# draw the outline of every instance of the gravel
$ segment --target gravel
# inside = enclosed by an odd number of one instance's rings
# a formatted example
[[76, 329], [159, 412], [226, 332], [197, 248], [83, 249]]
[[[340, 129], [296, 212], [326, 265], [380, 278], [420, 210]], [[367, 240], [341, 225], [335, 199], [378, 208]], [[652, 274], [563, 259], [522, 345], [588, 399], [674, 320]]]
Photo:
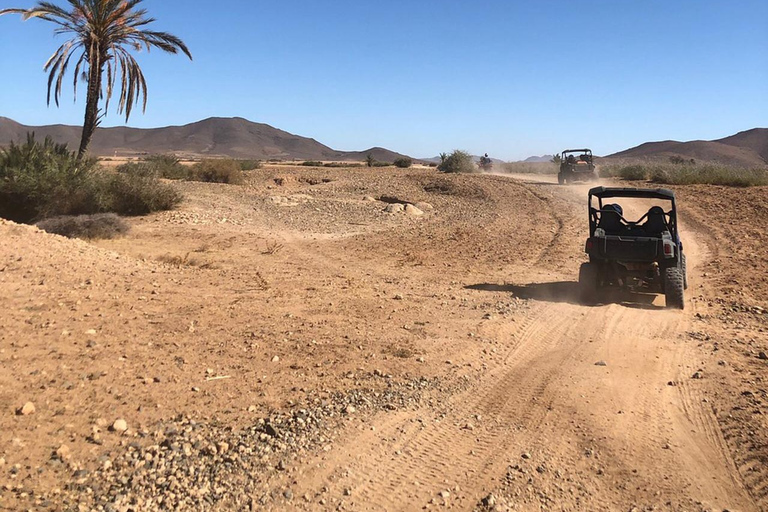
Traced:
[[[269, 491], [269, 481], [281, 472], [290, 472], [293, 460], [326, 447], [337, 438], [344, 423], [353, 417], [362, 420], [374, 413], [416, 407], [421, 400], [424, 392], [436, 388], [436, 381], [421, 378], [403, 383], [394, 383], [388, 380], [385, 390], [361, 389], [324, 398], [316, 397], [303, 407], [273, 413], [244, 428], [235, 429], [212, 422], [200, 422], [185, 416], [177, 416], [153, 427], [124, 437], [123, 445], [99, 457], [99, 466], [92, 470], [78, 468], [60, 494], [35, 496], [38, 502], [52, 502], [62, 509], [76, 508], [119, 511], [133, 510], [206, 510], [214, 508], [238, 509], [258, 509], [267, 503], [294, 499], [292, 490], [284, 488], [276, 493]], [[52, 455], [63, 463], [71, 457], [68, 446], [62, 445]], [[128, 426], [126, 420], [117, 420], [112, 427], [116, 431]], [[77, 466], [71, 463], [61, 468], [71, 470]]]

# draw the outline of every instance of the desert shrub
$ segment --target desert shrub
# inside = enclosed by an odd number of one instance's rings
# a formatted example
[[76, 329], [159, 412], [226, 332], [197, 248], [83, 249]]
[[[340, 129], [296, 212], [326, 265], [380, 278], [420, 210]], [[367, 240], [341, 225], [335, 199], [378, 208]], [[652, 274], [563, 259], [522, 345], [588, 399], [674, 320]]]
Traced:
[[622, 166], [616, 165], [605, 165], [598, 167], [598, 173], [600, 177], [604, 178], [608, 178], [619, 177], [619, 172]]
[[458, 150], [454, 150], [451, 154], [446, 156], [438, 167], [438, 171], [449, 173], [472, 173], [478, 170], [474, 163], [471, 155], [464, 151]]
[[387, 167], [391, 165], [393, 165], [387, 162], [374, 161], [371, 167]]
[[0, 216], [19, 222], [29, 222], [53, 215], [89, 213], [88, 200], [94, 185], [93, 175], [98, 163], [93, 159], [85, 159], [78, 162], [74, 153], [69, 152], [66, 145], [54, 143], [49, 137], [42, 143], [35, 141], [34, 134], [28, 134], [27, 141], [19, 145], [11, 143], [7, 149], [0, 152]]
[[396, 167], [401, 168], [407, 168], [411, 167], [413, 163], [412, 159], [408, 158], [399, 158], [395, 160], [394, 161], [393, 163]]
[[192, 181], [198, 181], [215, 183], [236, 184], [242, 184], [244, 181], [244, 175], [239, 165], [235, 160], [229, 159], [205, 159], [191, 167], [188, 179]]
[[123, 215], [144, 215], [156, 211], [170, 210], [176, 206], [182, 201], [183, 197], [173, 186], [163, 183], [152, 177], [144, 177], [121, 174], [113, 174], [103, 173], [97, 177], [97, 185], [92, 203], [98, 208], [94, 211], [107, 212], [113, 212]]
[[682, 157], [678, 155], [674, 155], [669, 157], [669, 162], [673, 164], [679, 165], [696, 164], [695, 159], [691, 158], [692, 159], [687, 159]]
[[178, 180], [188, 179], [190, 172], [189, 168], [180, 163], [180, 160], [174, 155], [169, 155], [160, 154], [150, 156], [138, 162], [127, 162], [118, 166], [116, 169], [119, 173], [143, 177], [151, 177]]
[[54, 217], [40, 221], [35, 225], [46, 232], [72, 238], [97, 239], [110, 239], [128, 232], [131, 227], [120, 217], [113, 213], [102, 213], [102, 214]]
[[692, 164], [688, 161], [673, 163], [662, 163], [603, 166], [600, 170], [601, 177], [617, 177], [629, 180], [648, 180], [655, 183], [676, 185], [703, 184], [743, 187], [768, 185], [768, 170], [762, 169], [751, 169], [737, 168], [718, 165], [702, 165]]
[[323, 162], [319, 161], [305, 161], [300, 165], [310, 167], [321, 167], [323, 166]]
[[172, 154], [158, 154], [149, 156], [144, 159], [144, 163], [154, 166], [157, 171], [157, 177], [178, 180], [187, 179], [189, 174], [189, 168], [181, 163], [179, 158]]
[[656, 183], [680, 185], [695, 184], [705, 184], [740, 187], [759, 186], [768, 185], [768, 170], [762, 169], [752, 169], [736, 168], [714, 165], [703, 165], [699, 166], [686, 165], [678, 167], [656, 166], [650, 174], [650, 180]]
[[242, 171], [247, 171], [259, 169], [262, 167], [262, 163], [260, 160], [248, 159], [242, 159], [237, 161]]
[[331, 162], [323, 164], [323, 167], [330, 168], [359, 168], [364, 166], [360, 163], [351, 162]]
[[646, 166], [638, 165], [630, 165], [621, 168], [619, 172], [619, 177], [628, 180], [636, 181], [648, 179], [652, 170]]
[[54, 143], [49, 137], [41, 144], [30, 134], [23, 145], [11, 144], [8, 149], [0, 152], [0, 216], [19, 222], [27, 223], [57, 216], [90, 214], [112, 212], [130, 215], [143, 214], [158, 210], [170, 209], [181, 201], [181, 195], [170, 186], [160, 183], [153, 177], [109, 172], [99, 168], [95, 159], [85, 159], [78, 161], [74, 152], [70, 152], [65, 145]]

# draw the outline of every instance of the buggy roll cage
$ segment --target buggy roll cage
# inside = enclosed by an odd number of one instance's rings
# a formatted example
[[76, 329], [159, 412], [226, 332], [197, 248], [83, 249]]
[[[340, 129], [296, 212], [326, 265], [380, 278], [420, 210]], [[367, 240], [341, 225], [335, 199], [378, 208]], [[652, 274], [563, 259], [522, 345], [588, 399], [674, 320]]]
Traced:
[[568, 149], [563, 151], [562, 152], [563, 155], [570, 153], [583, 153], [588, 155], [591, 157], [593, 152], [589, 149]]
[[561, 152], [561, 162], [566, 162], [570, 156], [578, 154], [578, 160], [587, 162], [591, 164], [593, 160], [592, 150], [586, 148], [584, 149], [568, 149]]
[[[664, 212], [664, 216], [668, 219], [666, 223], [674, 240], [679, 240], [678, 233], [675, 194], [670, 190], [661, 188], [651, 189], [608, 187], [599, 186], [590, 189], [588, 196], [589, 219], [590, 229], [590, 237], [595, 232], [604, 211], [604, 199], [619, 198], [637, 198], [666, 200], [671, 202], [671, 209]], [[636, 227], [648, 217], [648, 213], [644, 214], [641, 218], [636, 221], [629, 221], [617, 212], [613, 213], [630, 228]], [[593, 208], [593, 197], [597, 198], [598, 208]]]

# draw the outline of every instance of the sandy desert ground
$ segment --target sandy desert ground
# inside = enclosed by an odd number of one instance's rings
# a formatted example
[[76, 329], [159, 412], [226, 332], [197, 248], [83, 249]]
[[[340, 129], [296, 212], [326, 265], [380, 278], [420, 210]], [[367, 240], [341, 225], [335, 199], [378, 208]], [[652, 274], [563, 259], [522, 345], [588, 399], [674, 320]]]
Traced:
[[[0, 510], [375, 510], [768, 511], [768, 313], [767, 188], [677, 187], [691, 282], [684, 311], [665, 310], [662, 296], [613, 294], [605, 305], [580, 305], [575, 282], [586, 235], [586, 185], [560, 187], [544, 176], [440, 175], [434, 170], [267, 168], [250, 172], [246, 186], [177, 183], [188, 197], [179, 210], [131, 219], [132, 232], [124, 238], [90, 243], [49, 235], [32, 227], [0, 222]], [[392, 203], [416, 205], [421, 211], [386, 213]]]

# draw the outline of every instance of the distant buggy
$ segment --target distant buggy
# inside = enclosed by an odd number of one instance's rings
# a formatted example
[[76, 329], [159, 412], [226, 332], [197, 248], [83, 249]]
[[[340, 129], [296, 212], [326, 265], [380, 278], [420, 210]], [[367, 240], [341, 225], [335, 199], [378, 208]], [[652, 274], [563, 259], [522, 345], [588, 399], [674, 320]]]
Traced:
[[588, 149], [571, 149], [562, 151], [560, 158], [560, 168], [558, 174], [558, 184], [563, 184], [572, 183], [576, 181], [581, 181], [596, 180], [598, 177], [593, 160], [592, 150]]
[[[686, 260], [679, 234], [675, 196], [672, 191], [665, 189], [646, 189], [596, 187], [589, 190], [589, 237], [584, 248], [589, 257], [589, 262], [581, 265], [579, 276], [579, 283], [582, 300], [588, 303], [598, 300], [601, 289], [608, 287], [619, 287], [635, 291], [644, 291], [664, 294], [667, 308], [684, 309], [684, 291], [687, 287]], [[630, 202], [637, 199], [652, 200], [643, 202], [655, 203], [639, 219], [632, 221], [625, 218], [621, 202]]]

